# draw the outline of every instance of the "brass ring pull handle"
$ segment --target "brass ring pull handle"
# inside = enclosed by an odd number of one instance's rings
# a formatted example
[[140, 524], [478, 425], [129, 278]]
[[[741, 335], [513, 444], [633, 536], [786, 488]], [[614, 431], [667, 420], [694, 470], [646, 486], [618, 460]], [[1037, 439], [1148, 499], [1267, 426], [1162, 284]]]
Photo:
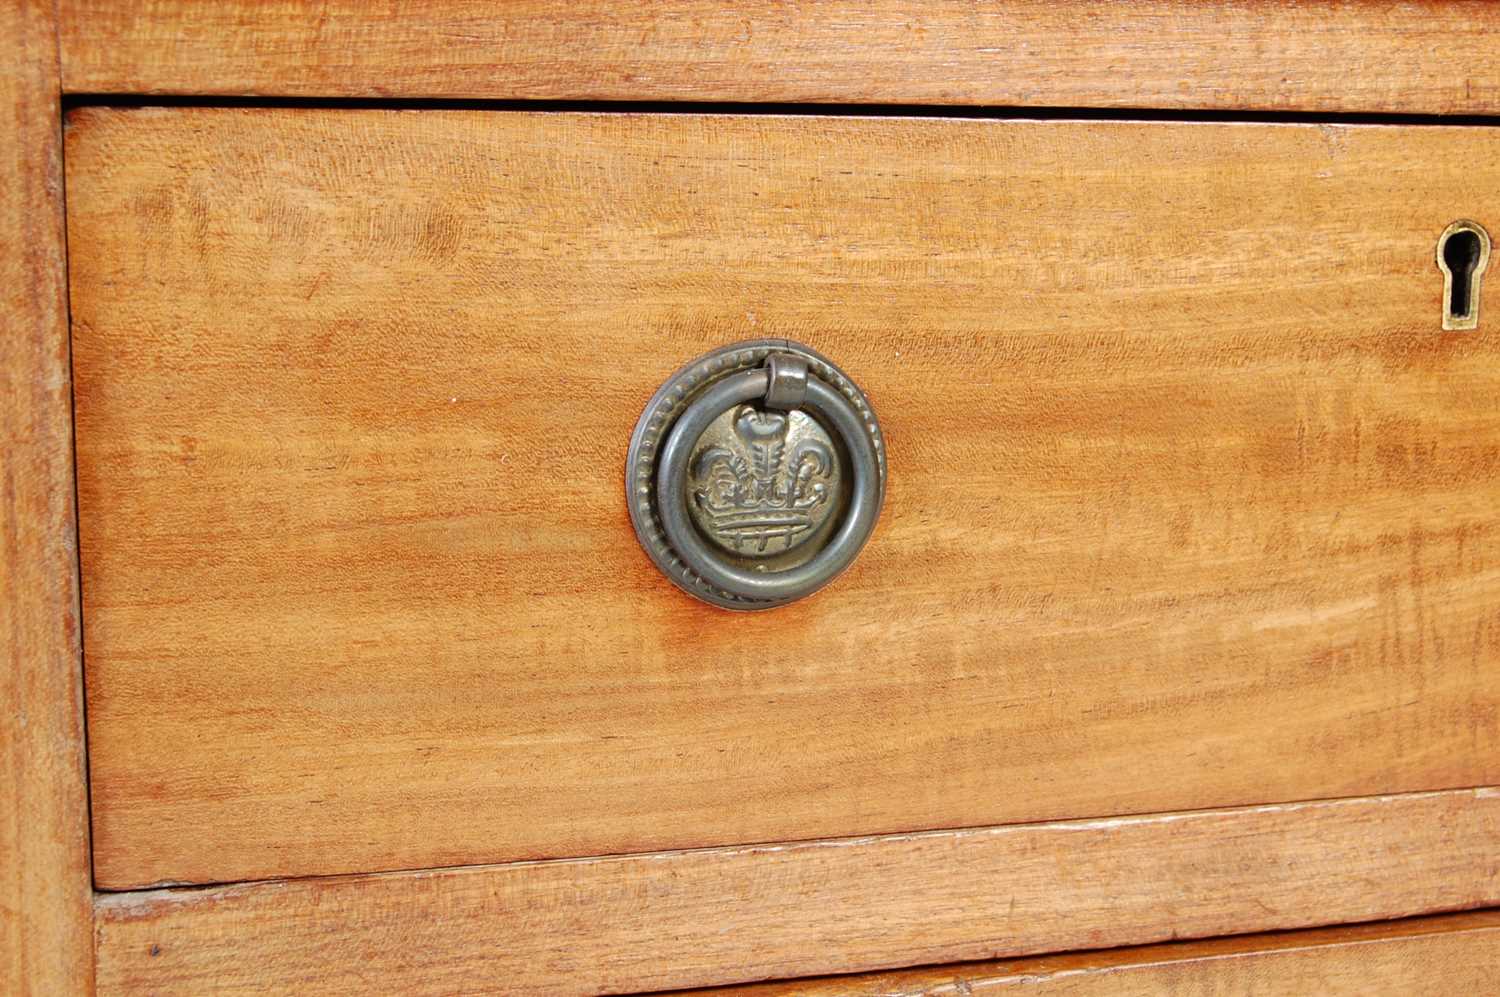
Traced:
[[743, 610], [771, 608], [801, 598], [823, 587], [852, 563], [871, 535], [883, 501], [885, 466], [879, 427], [864, 395], [830, 362], [800, 344], [775, 340], [735, 344], [699, 358], [672, 378], [648, 404], [630, 445], [628, 482], [631, 514], [640, 540], [654, 561], [680, 588], [714, 605]]

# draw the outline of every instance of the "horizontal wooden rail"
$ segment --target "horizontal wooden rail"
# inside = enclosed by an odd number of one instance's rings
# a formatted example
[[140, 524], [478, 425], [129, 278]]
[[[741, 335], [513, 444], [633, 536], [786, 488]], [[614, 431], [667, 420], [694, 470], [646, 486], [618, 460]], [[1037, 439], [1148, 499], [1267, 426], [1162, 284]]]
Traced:
[[309, 993], [338, 990], [364, 978], [388, 992], [433, 993], [488, 989], [514, 994], [612, 992], [694, 986], [1291, 928], [1481, 907], [1500, 903], [1500, 788], [1484, 788], [1230, 809], [812, 842], [104, 895], [95, 908], [100, 988], [161, 993], [233, 992], [267, 987]]
[[416, 97], [814, 102], [1348, 112], [1494, 113], [1500, 108], [1500, 4], [1348, 2], [1262, 3], [1251, 0], [1133, 0], [1129, 3], [1025, 0], [863, 0], [640, 3], [459, 0], [398, 4], [345, 0], [270, 4], [255, 0], [125, 3], [114, 0], [62, 0], [64, 83], [70, 92], [359, 97]]

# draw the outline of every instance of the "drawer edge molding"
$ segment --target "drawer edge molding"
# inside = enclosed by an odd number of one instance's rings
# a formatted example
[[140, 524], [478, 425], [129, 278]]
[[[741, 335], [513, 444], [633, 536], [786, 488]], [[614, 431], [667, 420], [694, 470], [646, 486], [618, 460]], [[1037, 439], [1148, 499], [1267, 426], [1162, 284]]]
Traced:
[[352, 978], [378, 979], [389, 990], [417, 993], [494, 988], [509, 993], [630, 992], [838, 973], [1384, 919], [1500, 905], [1500, 786], [1247, 807], [831, 840], [99, 895], [95, 907], [100, 989], [175, 993], [294, 987], [303, 993], [337, 991]]
[[977, 997], [1024, 987], [1026, 993], [1105, 994], [1236, 994], [1240, 993], [1385, 995], [1438, 994], [1467, 995], [1484, 992], [1500, 974], [1500, 908], [1364, 924], [1033, 957], [1024, 959], [921, 967], [864, 975], [781, 981], [686, 992], [683, 997], [919, 997]]
[[790, 5], [766, 0], [731, 5], [712, 0], [664, 5], [622, 5], [603, 0], [546, 5], [455, 0], [390, 6], [347, 0], [269, 5], [255, 0], [121, 4], [112, 0], [66, 0], [61, 4], [64, 87], [74, 93], [390, 98], [645, 100], [1379, 113], [1486, 114], [1500, 110], [1500, 60], [1494, 59], [1500, 8], [1475, 3], [1248, 4], [1239, 0], [1135, 0], [1131, 3], [1053, 4], [901, 0]]

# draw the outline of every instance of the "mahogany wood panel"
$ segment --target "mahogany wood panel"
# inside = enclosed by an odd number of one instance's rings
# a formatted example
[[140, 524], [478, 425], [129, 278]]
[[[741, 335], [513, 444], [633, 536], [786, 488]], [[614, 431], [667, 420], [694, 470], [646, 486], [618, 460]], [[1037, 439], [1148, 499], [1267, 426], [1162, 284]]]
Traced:
[[1136, 994], [1169, 995], [1326, 995], [1462, 997], [1490, 991], [1500, 976], [1500, 912], [1491, 910], [1341, 927], [990, 962], [908, 969], [876, 974], [744, 985], [687, 992], [697, 997], [969, 997], [1020, 990], [1053, 995]]
[[631, 991], [868, 969], [1351, 921], [1494, 904], [1500, 897], [1500, 790], [1488, 789], [912, 835], [108, 895], [97, 900], [100, 990], [183, 994], [265, 991], [446, 993], [559, 994]]
[[415, 4], [373, 4], [359, 0], [275, 3], [252, 0], [164, 0], [143, 5], [102, 0], [63, 0], [65, 84], [73, 92], [393, 97], [541, 98], [886, 103], [1188, 109], [1468, 113], [1500, 112], [1500, 11], [1491, 3], [1375, 1], [1267, 3], [1254, 0], [1072, 0], [860, 0], [637, 3], [453, 0]]
[[[97, 878], [111, 888], [658, 850], [1485, 785], [1500, 781], [1500, 353], [1492, 303], [1473, 334], [1443, 334], [1435, 240], [1452, 218], [1474, 217], [1500, 232], [1500, 134], [1491, 129], [1335, 127], [299, 110], [89, 109], [73, 115], [68, 136], [76, 403]], [[684, 359], [750, 335], [798, 338], [838, 360], [875, 400], [890, 447], [890, 496], [873, 542], [849, 574], [812, 600], [749, 618], [694, 603], [656, 572], [634, 540], [622, 496], [626, 440], [647, 397]]]
[[92, 984], [92, 916], [79, 633], [79, 616], [62, 194], [60, 94], [53, 4], [24, 1], [0, 5], [0, 443], [0, 758], [0, 993], [49, 995], [85, 992]]

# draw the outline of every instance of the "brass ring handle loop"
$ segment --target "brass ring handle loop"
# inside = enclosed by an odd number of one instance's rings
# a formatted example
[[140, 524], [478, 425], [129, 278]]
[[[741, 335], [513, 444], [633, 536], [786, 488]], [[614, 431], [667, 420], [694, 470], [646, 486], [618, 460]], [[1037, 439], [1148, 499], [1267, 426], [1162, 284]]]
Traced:
[[884, 498], [885, 456], [880, 428], [867, 398], [842, 370], [812, 349], [792, 341], [767, 339], [731, 344], [694, 359], [658, 389], [641, 415], [627, 453], [626, 491], [631, 519], [643, 549], [675, 585], [703, 601], [732, 610], [765, 610], [808, 595], [830, 582], [852, 563], [872, 534]]
[[879, 513], [880, 493], [878, 460], [858, 415], [840, 394], [814, 376], [806, 376], [804, 406], [839, 437], [852, 466], [853, 484], [843, 522], [828, 545], [803, 565], [779, 571], [751, 571], [736, 567], [709, 549], [691, 522], [686, 506], [688, 466], [693, 446], [713, 421], [733, 406], [766, 397], [772, 379], [768, 368], [739, 373], [715, 384], [690, 405], [674, 425], [659, 455], [657, 490], [662, 525], [668, 539], [688, 568], [710, 583], [742, 599], [783, 602], [806, 596], [829, 582], [851, 564], [869, 538]]

